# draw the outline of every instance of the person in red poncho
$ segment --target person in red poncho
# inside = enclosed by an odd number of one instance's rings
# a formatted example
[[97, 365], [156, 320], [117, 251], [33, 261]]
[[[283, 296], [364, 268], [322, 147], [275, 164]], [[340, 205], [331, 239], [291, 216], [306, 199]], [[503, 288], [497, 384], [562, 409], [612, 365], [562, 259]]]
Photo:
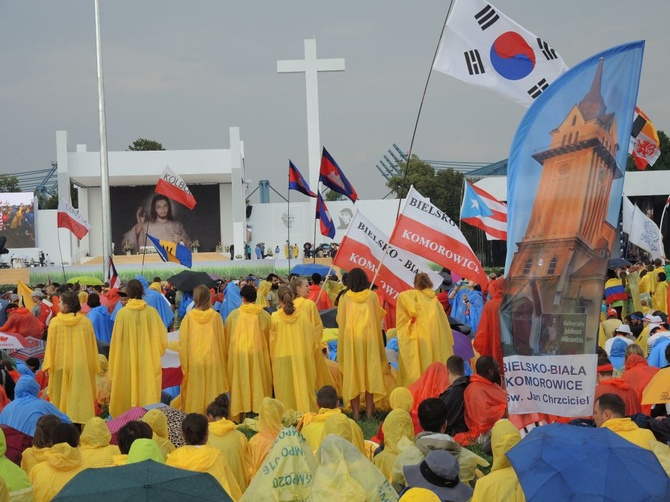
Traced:
[[470, 382], [464, 391], [465, 413], [465, 421], [468, 428], [468, 439], [473, 440], [488, 433], [496, 422], [507, 415], [507, 395], [500, 385], [501, 381], [500, 369], [496, 360], [490, 356], [481, 356], [476, 363], [476, 374], [470, 377]]
[[622, 398], [626, 406], [626, 412], [625, 414], [629, 416], [641, 412], [640, 400], [636, 392], [626, 381], [621, 378], [613, 378], [613, 367], [608, 358], [598, 358], [597, 377], [597, 384], [593, 401], [596, 402], [601, 395], [608, 394], [616, 394]]
[[322, 289], [321, 283], [322, 281], [322, 276], [315, 272], [311, 277], [311, 283], [309, 287], [309, 294], [308, 298], [315, 303], [319, 311], [326, 310], [332, 308], [332, 303], [326, 291]]
[[433, 363], [427, 367], [426, 371], [422, 374], [420, 378], [408, 387], [409, 390], [412, 394], [414, 402], [412, 412], [417, 414], [419, 405], [426, 399], [439, 397], [450, 385], [448, 369], [444, 363], [439, 361]]
[[[633, 343], [626, 351], [625, 367], [621, 378], [637, 393], [638, 398], [641, 402], [643, 391], [649, 382], [660, 369], [649, 365], [646, 359], [637, 351], [642, 352], [642, 349]], [[651, 415], [651, 404], [641, 405], [641, 412], [647, 415]]]
[[503, 355], [501, 341], [499, 311], [503, 295], [503, 278], [501, 277], [490, 282], [488, 287], [491, 298], [484, 306], [482, 312], [479, 325], [473, 344], [476, 351], [483, 356], [491, 356], [497, 361], [500, 368], [503, 368]]
[[44, 335], [45, 325], [31, 313], [31, 311], [24, 307], [19, 307], [15, 304], [10, 304], [6, 307], [6, 311], [9, 317], [6, 323], [0, 327], [0, 332], [18, 334], [24, 337], [32, 337], [38, 339], [42, 339]]

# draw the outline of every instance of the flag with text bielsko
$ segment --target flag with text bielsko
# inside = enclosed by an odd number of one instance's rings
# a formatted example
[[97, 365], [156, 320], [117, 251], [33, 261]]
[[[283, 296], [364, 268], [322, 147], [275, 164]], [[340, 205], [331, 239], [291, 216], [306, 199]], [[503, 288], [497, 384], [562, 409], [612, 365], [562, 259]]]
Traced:
[[635, 42], [610, 49], [587, 59], [561, 76], [535, 101], [521, 121], [511, 148], [508, 167], [508, 243], [505, 284], [500, 313], [505, 375], [510, 413], [541, 412], [564, 416], [587, 416], [592, 413], [596, 371], [596, 349], [604, 287], [611, 249], [618, 241], [616, 228], [621, 202], [628, 146], [638, 89], [644, 42]]

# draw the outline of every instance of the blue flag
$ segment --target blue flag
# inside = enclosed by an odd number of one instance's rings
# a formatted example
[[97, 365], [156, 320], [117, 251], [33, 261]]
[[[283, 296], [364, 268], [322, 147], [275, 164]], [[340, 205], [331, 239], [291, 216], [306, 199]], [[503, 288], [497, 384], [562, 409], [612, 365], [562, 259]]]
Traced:
[[160, 240], [152, 236], [147, 234], [148, 239], [152, 242], [162, 260], [165, 262], [173, 262], [178, 263], [190, 269], [192, 265], [192, 253], [185, 245], [164, 240]]
[[333, 239], [336, 233], [336, 229], [331, 216], [320, 193], [318, 193], [317, 200], [317, 205], [316, 218], [320, 220], [320, 230], [322, 235], [327, 236], [332, 239]]
[[295, 190], [300, 192], [310, 197], [317, 197], [310, 189], [306, 181], [295, 165], [289, 159], [289, 190]]
[[321, 160], [319, 181], [332, 190], [347, 197], [354, 203], [358, 198], [357, 193], [344, 174], [335, 160], [324, 147]]

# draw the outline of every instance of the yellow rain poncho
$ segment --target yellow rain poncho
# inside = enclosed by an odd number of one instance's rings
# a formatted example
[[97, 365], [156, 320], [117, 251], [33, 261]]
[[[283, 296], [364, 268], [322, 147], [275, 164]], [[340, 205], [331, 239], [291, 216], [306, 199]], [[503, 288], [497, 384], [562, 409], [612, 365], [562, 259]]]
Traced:
[[95, 334], [91, 323], [83, 314], [60, 313], [50, 322], [48, 333], [43, 369], [49, 375], [48, 392], [49, 400], [71, 419], [75, 423], [83, 424], [95, 416], [94, 401], [96, 394], [96, 375], [99, 370], [98, 354]]
[[370, 290], [366, 290], [359, 292], [347, 291], [340, 299], [337, 312], [337, 323], [339, 327], [337, 356], [340, 371], [343, 377], [342, 388], [342, 396], [345, 403], [367, 392], [374, 395], [375, 402], [381, 399], [386, 395], [384, 376], [384, 370], [388, 364], [383, 340], [381, 322], [386, 312], [380, 307], [378, 296]]
[[396, 315], [396, 327], [399, 346], [399, 367], [398, 384], [408, 386], [419, 378], [430, 364], [439, 361], [444, 363], [453, 353], [453, 335], [444, 309], [433, 291], [429, 289], [419, 290], [414, 289], [400, 293], [397, 298]]
[[125, 460], [124, 465], [140, 462], [147, 460], [152, 460], [159, 463], [164, 464], [166, 459], [157, 444], [152, 439], [140, 438], [133, 441], [133, 442]]
[[668, 306], [667, 302], [668, 292], [668, 283], [664, 281], [658, 281], [657, 284], [656, 289], [652, 298], [652, 302], [654, 310], [660, 311], [667, 314]]
[[346, 288], [342, 283], [334, 280], [326, 280], [325, 283], [324, 289], [327, 293], [330, 300], [333, 306], [335, 306], [335, 302], [339, 293]]
[[80, 472], [86, 468], [83, 462], [79, 449], [71, 447], [68, 443], [60, 443], [53, 446], [47, 454], [47, 460], [39, 464], [33, 468], [30, 474], [30, 480], [33, 485], [35, 498], [35, 502], [50, 502], [70, 480]]
[[191, 471], [208, 473], [218, 480], [224, 489], [230, 496], [235, 501], [239, 500], [242, 494], [233, 474], [228, 466], [222, 453], [217, 449], [207, 445], [195, 446], [188, 445], [179, 448], [169, 454], [167, 459], [166, 464], [170, 466]]
[[175, 450], [174, 445], [169, 441], [168, 431], [167, 416], [158, 408], [154, 409], [150, 410], [142, 417], [142, 421], [143, 421], [151, 426], [153, 433], [152, 440], [156, 443], [166, 459], [167, 455]]
[[248, 442], [245, 435], [236, 429], [236, 424], [233, 422], [224, 418], [218, 421], [210, 422], [208, 427], [209, 435], [207, 444], [221, 451], [227, 464], [232, 472], [238, 485], [243, 493], [246, 489], [249, 481], [250, 460], [249, 455]]
[[413, 442], [415, 437], [414, 428], [410, 414], [406, 411], [402, 409], [397, 409], [390, 412], [383, 423], [382, 430], [384, 434], [384, 450], [374, 457], [374, 463], [381, 471], [387, 480], [391, 481], [393, 467], [397, 459], [399, 451], [398, 444], [401, 438], [407, 438]]
[[99, 366], [99, 370], [96, 376], [96, 400], [99, 405], [104, 406], [108, 406], [111, 392], [111, 383], [108, 372], [109, 366], [108, 360], [106, 356], [102, 354], [98, 354]]
[[525, 502], [525, 496], [518, 479], [517, 475], [506, 456], [507, 452], [521, 440], [520, 432], [508, 419], [501, 419], [493, 426], [491, 434], [491, 445], [493, 456], [493, 463], [490, 473], [477, 481], [472, 498], [472, 502], [504, 501], [508, 502]]
[[316, 304], [311, 299], [299, 297], [293, 301], [297, 311], [305, 314], [314, 328], [314, 354], [316, 377], [316, 383], [315, 387], [317, 390], [324, 386], [329, 385], [337, 388], [336, 383], [327, 365], [322, 349], [322, 342], [324, 327]]
[[341, 413], [331, 416], [326, 420], [324, 430], [325, 437], [332, 435], [336, 435], [341, 437], [346, 440], [358, 449], [363, 455], [367, 455], [363, 433], [360, 427], [355, 421]]
[[167, 334], [166, 329], [157, 311], [142, 300], [132, 299], [117, 314], [113, 330], [110, 348], [109, 373], [112, 386], [109, 411], [114, 418], [133, 407], [160, 402], [161, 395], [162, 375], [161, 357], [165, 352], [167, 344]]
[[371, 502], [394, 501], [398, 500], [398, 495], [380, 471], [356, 448], [351, 443], [336, 435], [329, 435], [324, 441], [317, 454], [319, 465], [314, 475], [309, 501], [366, 501]]
[[398, 409], [402, 409], [411, 414], [414, 404], [414, 399], [412, 393], [405, 387], [398, 387], [393, 390], [389, 396], [390, 406], [392, 410]]
[[120, 455], [119, 446], [110, 444], [111, 438], [111, 434], [104, 420], [95, 416], [87, 422], [80, 437], [80, 451], [83, 463], [88, 468], [108, 467], [114, 465], [113, 456]]
[[179, 351], [183, 380], [181, 386], [181, 409], [188, 413], [197, 413], [204, 414], [207, 407], [218, 395], [229, 391], [229, 385], [226, 368], [227, 358], [225, 344], [224, 328], [221, 315], [213, 309], [204, 310], [194, 309], [187, 313], [180, 326], [179, 343]]
[[627, 417], [621, 418], [612, 418], [606, 421], [602, 425], [603, 428], [607, 428], [611, 430], [628, 441], [635, 444], [640, 447], [649, 450], [651, 449], [651, 443], [656, 441], [654, 434], [648, 429], [643, 429], [638, 427], [637, 424]]
[[270, 306], [267, 300], [267, 297], [270, 292], [272, 286], [271, 282], [265, 280], [261, 280], [258, 287], [257, 292], [256, 305], [258, 305], [262, 308]]
[[272, 325], [270, 337], [270, 350], [275, 396], [279, 400], [288, 408], [303, 412], [316, 411], [315, 386], [316, 375], [315, 364], [315, 351], [316, 343], [313, 325], [305, 313], [299, 310], [290, 315], [280, 309], [272, 314]]
[[317, 414], [307, 414], [303, 416], [301, 433], [312, 450], [315, 454], [318, 449], [325, 436], [325, 425], [327, 420], [332, 416], [336, 414], [342, 414], [341, 409], [337, 408], [333, 409], [327, 408], [320, 408]]
[[234, 418], [245, 412], [259, 412], [263, 399], [272, 395], [272, 370], [270, 362], [269, 339], [272, 322], [270, 314], [265, 311], [261, 305], [244, 303], [230, 314], [226, 320], [224, 330], [228, 348], [228, 363], [227, 367], [231, 391], [230, 416]]
[[258, 422], [258, 433], [251, 438], [248, 445], [250, 457], [250, 480], [254, 476], [264, 461], [283, 426], [281, 422], [282, 417], [287, 410], [280, 401], [267, 397], [262, 400]]
[[51, 449], [47, 447], [41, 448], [33, 446], [22, 452], [21, 463], [21, 468], [29, 475], [31, 471], [37, 464], [46, 460], [46, 453]]

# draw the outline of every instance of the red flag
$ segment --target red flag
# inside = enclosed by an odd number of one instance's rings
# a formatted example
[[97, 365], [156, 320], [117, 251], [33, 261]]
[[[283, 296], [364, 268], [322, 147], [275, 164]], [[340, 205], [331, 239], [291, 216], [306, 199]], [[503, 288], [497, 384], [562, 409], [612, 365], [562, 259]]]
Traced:
[[352, 202], [356, 201], [358, 197], [356, 191], [347, 179], [337, 163], [325, 148], [323, 148], [322, 157], [320, 168], [320, 174], [319, 181], [332, 190], [349, 198]]
[[334, 238], [336, 233], [336, 229], [331, 216], [323, 199], [320, 193], [317, 194], [317, 199], [316, 218], [320, 220], [320, 230], [322, 235], [327, 236], [332, 239]]
[[406, 198], [403, 210], [397, 222], [389, 243], [423, 257], [483, 286], [487, 284], [488, 279], [481, 264], [467, 241], [458, 227], [448, 216], [420, 194], [412, 186]]
[[639, 170], [644, 170], [649, 166], [653, 166], [661, 154], [659, 137], [656, 129], [654, 125], [646, 115], [640, 109], [636, 107], [631, 135], [630, 152], [636, 165]]
[[61, 201], [59, 204], [57, 216], [57, 224], [58, 228], [64, 228], [68, 229], [80, 240], [87, 234], [90, 229], [90, 225], [86, 220], [72, 205], [65, 201]]
[[166, 166], [155, 188], [155, 192], [163, 195], [191, 209], [195, 208], [196, 201], [187, 185], [181, 177], [175, 173], [167, 166]]

